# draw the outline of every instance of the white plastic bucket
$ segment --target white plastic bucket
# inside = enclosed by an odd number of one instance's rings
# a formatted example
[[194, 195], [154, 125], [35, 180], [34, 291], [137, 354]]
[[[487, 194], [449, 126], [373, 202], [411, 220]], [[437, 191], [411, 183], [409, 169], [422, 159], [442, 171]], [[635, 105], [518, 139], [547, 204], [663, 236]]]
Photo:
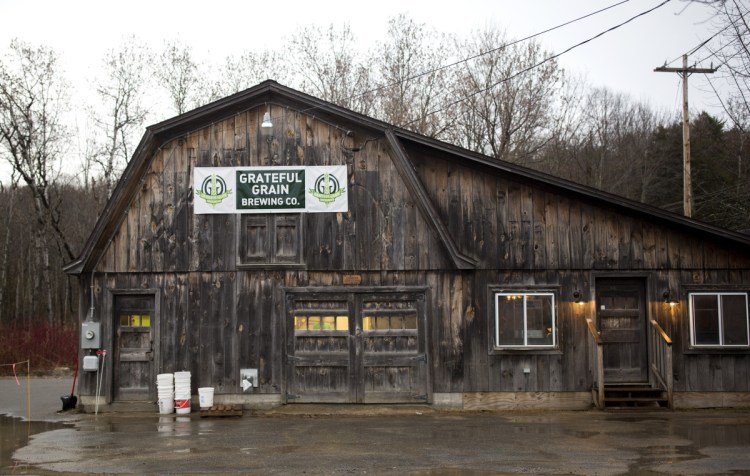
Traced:
[[174, 401], [174, 405], [176, 413], [181, 414], [185, 414], [190, 413], [191, 408], [190, 407], [190, 399], [177, 399], [177, 397]]
[[201, 408], [209, 408], [213, 406], [214, 388], [210, 387], [205, 387], [203, 388], [198, 388], [199, 398], [199, 403]]
[[170, 397], [168, 398], [162, 398], [160, 397], [158, 401], [159, 409], [159, 414], [170, 414], [174, 412], [175, 403], [174, 399]]

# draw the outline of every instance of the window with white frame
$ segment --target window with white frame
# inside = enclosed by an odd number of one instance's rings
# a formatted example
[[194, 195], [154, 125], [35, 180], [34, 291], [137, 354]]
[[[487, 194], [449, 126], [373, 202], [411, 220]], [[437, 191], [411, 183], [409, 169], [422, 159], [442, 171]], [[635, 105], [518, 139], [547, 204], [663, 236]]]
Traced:
[[694, 292], [689, 294], [691, 345], [697, 347], [748, 347], [750, 343], [750, 329], [748, 311], [748, 292]]
[[557, 346], [555, 307], [555, 295], [550, 292], [522, 292], [495, 292], [495, 348], [553, 348]]

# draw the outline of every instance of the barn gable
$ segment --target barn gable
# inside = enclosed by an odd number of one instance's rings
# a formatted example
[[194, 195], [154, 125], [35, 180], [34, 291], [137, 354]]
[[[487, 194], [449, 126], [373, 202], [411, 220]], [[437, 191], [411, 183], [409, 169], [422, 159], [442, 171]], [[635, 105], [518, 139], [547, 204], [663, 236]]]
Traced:
[[[103, 404], [155, 399], [154, 373], [191, 370], [195, 387], [214, 386], [218, 399], [256, 405], [311, 401], [364, 403], [421, 401], [465, 408], [540, 405], [571, 409], [603, 404], [604, 382], [639, 383], [673, 406], [673, 391], [683, 406], [701, 404], [709, 392], [720, 392], [727, 403], [746, 402], [750, 345], [716, 341], [696, 310], [715, 301], [740, 308], [744, 298], [746, 317], [732, 320], [733, 332], [748, 332], [747, 295], [750, 290], [750, 238], [407, 132], [268, 81], [253, 88], [148, 128], [79, 258], [65, 269], [81, 278], [81, 322], [100, 322], [103, 345], [113, 350]], [[334, 213], [194, 214], [196, 167], [269, 167], [341, 165], [347, 170], [348, 211]], [[264, 137], [261, 126], [267, 112], [273, 120], [273, 134]], [[244, 370], [255, 370], [254, 387], [243, 388]], [[84, 376], [81, 393], [93, 395], [93, 379]], [[707, 367], [713, 375], [710, 384], [700, 376]], [[720, 367], [713, 355], [723, 354]]]

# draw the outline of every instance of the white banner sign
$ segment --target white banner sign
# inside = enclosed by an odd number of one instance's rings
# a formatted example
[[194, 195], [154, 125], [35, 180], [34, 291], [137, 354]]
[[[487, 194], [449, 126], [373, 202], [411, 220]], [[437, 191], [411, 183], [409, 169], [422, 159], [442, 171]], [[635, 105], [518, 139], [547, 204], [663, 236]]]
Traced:
[[348, 211], [348, 195], [346, 187], [347, 175], [345, 166], [275, 166], [271, 167], [198, 167], [194, 169], [194, 214], [259, 213], [299, 213], [344, 212]]

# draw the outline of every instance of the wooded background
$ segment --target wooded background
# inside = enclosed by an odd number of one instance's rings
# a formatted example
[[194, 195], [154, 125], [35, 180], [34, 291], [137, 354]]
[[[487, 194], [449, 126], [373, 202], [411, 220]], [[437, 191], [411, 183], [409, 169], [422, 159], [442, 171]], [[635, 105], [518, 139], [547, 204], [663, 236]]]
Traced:
[[[178, 41], [169, 42], [159, 51], [151, 51], [134, 36], [102, 58], [104, 76], [92, 78], [95, 91], [91, 103], [71, 105], [71, 86], [60, 67], [60, 55], [48, 46], [12, 41], [0, 63], [0, 159], [13, 171], [0, 179], [0, 326], [76, 322], [78, 283], [60, 270], [77, 255], [147, 125], [245, 89], [269, 78], [333, 103], [419, 133], [495, 157], [679, 213], [682, 209], [682, 133], [680, 116], [656, 110], [617, 91], [589, 85], [560, 66], [534, 39], [517, 43], [492, 26], [460, 37], [441, 33], [400, 14], [389, 21], [388, 36], [370, 52], [357, 50], [355, 34], [347, 26], [309, 27], [296, 32], [276, 50], [227, 57], [221, 65], [199, 63], [191, 50]], [[714, 2], [721, 46], [711, 53], [722, 66], [712, 81], [728, 83], [729, 96], [716, 96], [725, 109], [721, 118], [697, 111], [691, 117], [693, 218], [750, 234], [750, 183], [748, 179], [750, 135], [750, 30], [747, 19], [748, 7], [734, 2]], [[70, 122], [70, 108], [86, 111], [86, 125]]]

